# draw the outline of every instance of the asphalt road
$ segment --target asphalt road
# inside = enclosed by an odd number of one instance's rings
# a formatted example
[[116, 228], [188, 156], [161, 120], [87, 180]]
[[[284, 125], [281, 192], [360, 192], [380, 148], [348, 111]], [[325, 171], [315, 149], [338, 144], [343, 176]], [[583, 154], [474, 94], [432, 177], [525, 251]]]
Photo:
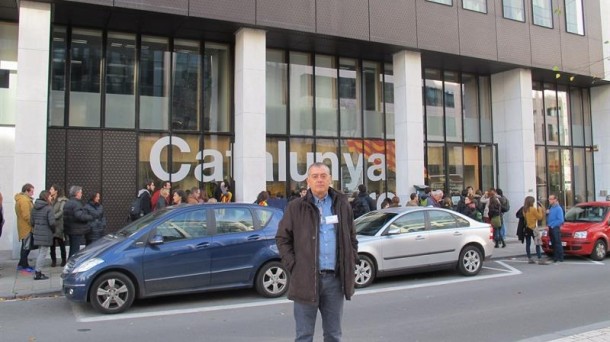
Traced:
[[[463, 277], [454, 272], [439, 272], [432, 274], [404, 276], [382, 279], [366, 289], [357, 291], [357, 295], [345, 305], [344, 324], [344, 341], [548, 341], [587, 330], [593, 325], [610, 326], [610, 258], [601, 263], [579, 258], [568, 258], [562, 265], [529, 265], [522, 258], [487, 262], [484, 270], [477, 277]], [[274, 300], [259, 298], [254, 291], [248, 290], [151, 299], [137, 302], [128, 312], [118, 315], [99, 315], [87, 305], [73, 304], [61, 297], [0, 302], [0, 340], [5, 341], [191, 341], [289, 341], [294, 339], [292, 304], [284, 298]], [[321, 323], [319, 322], [315, 341], [321, 341]]]

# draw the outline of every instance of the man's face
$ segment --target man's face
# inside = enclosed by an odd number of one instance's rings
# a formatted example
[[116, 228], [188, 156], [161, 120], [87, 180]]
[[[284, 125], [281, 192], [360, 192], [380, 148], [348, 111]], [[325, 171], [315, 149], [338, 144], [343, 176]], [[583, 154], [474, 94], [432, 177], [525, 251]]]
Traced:
[[29, 197], [33, 197], [34, 195], [34, 191], [36, 190], [32, 187], [31, 189], [27, 191], [27, 193]]
[[82, 197], [82, 190], [81, 190], [79, 191], [75, 194], [75, 197], [80, 200]]
[[551, 195], [552, 196], [549, 196], [548, 200], [550, 204], [550, 205], [554, 205], [557, 201], [557, 200], [555, 196]]
[[305, 190], [301, 190], [300, 195], [301, 197], [305, 197], [307, 193], [307, 190], [303, 189]]
[[156, 184], [153, 183], [149, 184], [148, 188], [150, 191], [154, 191], [155, 187], [155, 185]]
[[307, 183], [313, 194], [317, 197], [322, 197], [326, 195], [330, 186], [331, 182], [331, 177], [327, 170], [327, 168], [322, 166], [315, 166], [311, 167], [308, 174]]
[[163, 188], [170, 190], [171, 188], [171, 182], [165, 182], [163, 186]]

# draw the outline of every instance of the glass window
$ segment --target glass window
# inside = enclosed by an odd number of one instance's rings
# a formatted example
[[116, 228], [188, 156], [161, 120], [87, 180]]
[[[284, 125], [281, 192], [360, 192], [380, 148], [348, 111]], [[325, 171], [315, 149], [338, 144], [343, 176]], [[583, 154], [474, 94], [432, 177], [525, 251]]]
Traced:
[[287, 127], [287, 95], [288, 87], [287, 64], [285, 61], [285, 53], [280, 50], [271, 50], [267, 50], [266, 73], [266, 130], [267, 134], [285, 134]]
[[485, 13], [487, 13], [487, 0], [463, 0], [462, 4], [464, 9], [480, 12]]
[[[169, 144], [169, 136], [162, 133], [150, 133], [148, 134], [140, 134], [138, 138], [138, 156], [139, 160], [138, 165], [138, 177], [137, 181], [138, 189], [141, 188], [146, 180], [151, 180], [171, 181], [170, 177], [171, 170], [169, 166], [169, 153], [171, 149], [164, 146], [159, 149], [160, 146], [156, 144], [159, 139], [166, 138]], [[156, 150], [152, 150], [154, 146]]]
[[203, 101], [204, 109], [204, 130], [212, 132], [231, 132], [231, 103], [232, 97], [231, 93], [232, 79], [230, 72], [230, 63], [229, 48], [227, 45], [206, 43], [204, 53], [204, 72], [203, 79], [204, 97]]
[[574, 204], [586, 201], [587, 199], [587, 188], [586, 183], [587, 175], [585, 155], [585, 148], [575, 148], [573, 149], [574, 187]]
[[216, 229], [218, 234], [226, 234], [246, 232], [255, 230], [252, 214], [247, 208], [235, 208], [227, 207], [220, 209], [214, 209], [216, 224]]
[[493, 133], [492, 123], [491, 96], [491, 84], [490, 77], [485, 76], [481, 76], [479, 79], [479, 98], [481, 122], [480, 124], [481, 128], [481, 142], [492, 143]]
[[547, 152], [548, 176], [548, 188], [549, 194], [555, 194], [559, 200], [563, 203], [562, 190], [561, 178], [561, 174], [560, 151], [556, 148], [549, 148]]
[[[306, 184], [307, 172], [307, 167], [314, 162], [314, 140], [310, 138], [291, 138], [289, 145], [289, 151], [288, 165], [290, 184], [290, 189], [297, 189], [305, 184]], [[334, 180], [339, 175], [333, 175]]]
[[398, 218], [389, 225], [388, 229], [393, 230], [398, 230], [399, 234], [411, 233], [425, 231], [426, 229], [425, 215], [423, 211], [418, 211], [420, 212], [409, 213], [402, 216]]
[[559, 86], [557, 94], [558, 106], [558, 112], [559, 130], [559, 140], [561, 145], [567, 146], [571, 145], [571, 129], [569, 116], [569, 112], [568, 95], [567, 90], [565, 86]]
[[446, 141], [461, 142], [462, 140], [462, 106], [461, 85], [459, 79], [459, 74], [455, 72], [448, 72], [448, 71], [443, 74], [445, 79], [444, 86], [445, 108], [445, 125]]
[[[18, 67], [17, 67], [18, 37], [18, 25], [14, 23], [10, 23], [0, 22], [0, 41], [2, 46], [0, 49], [0, 79], [0, 125], [14, 125], [16, 108]], [[52, 54], [54, 46], [51, 46]]]
[[[546, 158], [545, 147], [536, 147], [535, 151], [536, 155], [536, 175], [537, 197], [537, 201], [545, 201], [548, 197], [547, 187]], [[546, 206], [546, 202], [542, 204]]]
[[316, 135], [321, 136], [336, 136], [338, 127], [338, 111], [337, 72], [336, 60], [333, 56], [315, 55], [315, 67], [316, 121]]
[[543, 92], [540, 88], [540, 83], [534, 83], [533, 86], [532, 96], [533, 98], [533, 107], [534, 125], [535, 143], [538, 144], [545, 144], [545, 116], [543, 96]]
[[340, 58], [339, 63], [339, 99], [340, 121], [340, 135], [346, 137], [362, 137], [361, 125], [362, 119], [360, 109], [361, 98], [359, 66], [357, 60], [344, 58]]
[[105, 127], [114, 128], [135, 128], [135, 72], [136, 50], [136, 38], [134, 34], [129, 34], [109, 32], [108, 35], [106, 49], [106, 84], [105, 107]]
[[448, 154], [449, 184], [449, 190], [448, 195], [460, 195], [463, 188], [465, 188], [464, 181], [464, 170], [463, 147], [461, 146], [451, 145], [447, 147]]
[[257, 208], [253, 210], [255, 215], [258, 220], [259, 224], [261, 228], [265, 227], [271, 220], [273, 217], [273, 211], [266, 208]]
[[443, 141], [445, 136], [444, 131], [444, 117], [443, 113], [444, 101], [447, 98], [444, 96], [442, 77], [439, 70], [425, 69], [424, 97], [426, 121], [427, 137], [428, 141]]
[[[342, 157], [340, 186], [342, 190], [347, 193], [351, 193], [356, 190], [359, 184], [364, 184], [363, 176], [364, 166], [364, 147], [362, 139], [346, 139], [340, 141], [341, 155]], [[370, 192], [372, 189], [366, 189]]]
[[81, 127], [100, 127], [101, 95], [100, 91], [101, 71], [102, 47], [102, 32], [95, 30], [73, 29], [72, 33], [71, 42], [70, 81], [69, 125]]
[[524, 5], [523, 0], [502, 0], [503, 6], [503, 17], [509, 19], [519, 21], [525, 21], [525, 16]]
[[334, 139], [316, 139], [316, 154], [315, 161], [324, 163], [329, 166], [333, 180], [331, 186], [336, 189], [341, 189], [337, 186], [337, 182], [339, 178], [339, 170], [340, 166], [339, 155], [338, 157], [337, 152], [338, 141]]
[[[211, 135], [204, 135], [204, 150], [195, 157], [199, 164], [195, 169], [194, 173], [197, 178], [200, 173], [202, 177], [199, 182], [218, 182], [230, 179], [232, 163], [231, 164], [232, 152], [231, 136]], [[201, 171], [197, 169], [201, 167]]]
[[551, 28], [553, 27], [553, 19], [552, 17], [553, 13], [552, 4], [551, 0], [532, 0], [532, 16], [533, 24], [536, 25]]
[[266, 173], [266, 189], [272, 193], [285, 193], [288, 191], [294, 191], [298, 192], [299, 187], [306, 187], [306, 183], [298, 184], [295, 188], [287, 189], [286, 177], [287, 173], [286, 152], [287, 151], [286, 142], [277, 138], [273, 138], [267, 137], [266, 146]]
[[559, 130], [558, 123], [559, 111], [557, 102], [556, 93], [554, 85], [550, 84], [544, 84], [544, 103], [545, 107], [546, 137], [546, 143], [550, 145], [558, 145], [559, 139]]
[[378, 190], [380, 194], [384, 189], [383, 184], [383, 180], [387, 178], [386, 173], [387, 159], [394, 160], [394, 156], [386, 158], [386, 153], [384, 140], [378, 139], [364, 139], [364, 147], [363, 154], [365, 169], [365, 184], [370, 193]]
[[[197, 166], [201, 163], [198, 155], [200, 150], [200, 135], [196, 134], [176, 134], [171, 136], [172, 144], [169, 149], [171, 157], [171, 162], [169, 171], [171, 172], [172, 184], [172, 189], [181, 189], [185, 190], [190, 189], [193, 187], [199, 187], [199, 180], [201, 180], [201, 174], [202, 168]], [[185, 142], [188, 148], [173, 143], [179, 139]]]
[[445, 146], [442, 144], [430, 144], [430, 142], [427, 146], [427, 180], [426, 184], [432, 189], [434, 190], [438, 189], [445, 190], [445, 176], [446, 172], [445, 168], [447, 164], [446, 165], [445, 158]]
[[160, 37], [142, 36], [139, 74], [140, 86], [140, 107], [139, 126], [143, 129], [155, 129], [168, 130], [169, 122], [169, 112], [170, 72], [169, 64], [170, 58], [168, 39]]
[[454, 0], [428, 0], [426, 1], [442, 4], [452, 6], [452, 1]]
[[595, 189], [595, 182], [593, 160], [593, 152], [589, 150], [585, 150], [586, 170], [586, 196], [585, 200], [590, 201], [595, 200], [596, 196]]
[[362, 79], [363, 83], [364, 107], [364, 137], [371, 138], [383, 138], [384, 125], [382, 88], [383, 84], [383, 75], [380, 63], [368, 62], [363, 62], [363, 75]]
[[162, 223], [156, 227], [155, 235], [162, 235], [165, 243], [180, 240], [185, 240], [195, 238], [208, 236], [206, 209], [198, 209], [179, 214]]
[[494, 146], [483, 146], [480, 148], [481, 158], [481, 189], [488, 189], [495, 186], [495, 174], [494, 169], [495, 161]]
[[479, 187], [480, 181], [479, 148], [478, 146], [470, 146], [466, 145], [468, 146], [464, 146], [464, 166], [463, 164], [464, 171], [463, 178], [465, 186], [472, 186], [476, 188]]
[[458, 226], [454, 216], [449, 213], [437, 210], [430, 210], [428, 212], [430, 224], [430, 230], [440, 230], [444, 229], [457, 228]]
[[572, 158], [572, 154], [570, 150], [566, 149], [561, 149], [561, 155], [562, 175], [563, 177], [561, 187], [563, 191], [564, 197], [564, 202], [565, 208], [571, 208], [574, 204], [573, 182], [572, 165], [573, 165]]
[[395, 139], [395, 124], [394, 101], [394, 94], [393, 65], [387, 62], [384, 67], [384, 100], [386, 124], [386, 139]]
[[290, 133], [297, 135], [313, 135], [313, 71], [311, 54], [306, 53], [294, 52], [290, 52]]
[[566, 27], [566, 31], [574, 34], [584, 35], [584, 18], [583, 5], [582, 0], [565, 0], [565, 9]]
[[476, 76], [468, 74], [462, 74], [462, 94], [464, 125], [463, 123], [464, 131], [464, 142], [480, 142], [480, 131], [479, 120], [480, 122], [479, 110], [478, 85]]
[[584, 145], [588, 146], [592, 145], [592, 124], [591, 117], [590, 100], [590, 96], [589, 89], [582, 89], [583, 101], [582, 100], [583, 106], [583, 115], [584, 137]]
[[578, 88], [571, 88], [569, 95], [571, 127], [573, 146], [584, 146], [584, 123], [582, 105], [582, 99], [581, 90]]
[[201, 70], [200, 44], [196, 41], [181, 40], [177, 39], [174, 41], [173, 64], [173, 74], [172, 109], [171, 113], [172, 117], [172, 128], [175, 130], [200, 130], [200, 118]]

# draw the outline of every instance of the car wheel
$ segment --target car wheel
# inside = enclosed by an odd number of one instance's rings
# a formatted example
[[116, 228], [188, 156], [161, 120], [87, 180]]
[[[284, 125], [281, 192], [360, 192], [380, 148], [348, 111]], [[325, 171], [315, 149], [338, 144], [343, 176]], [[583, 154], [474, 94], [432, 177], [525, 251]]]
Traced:
[[114, 314], [122, 312], [129, 308], [132, 304], [135, 298], [135, 289], [133, 283], [129, 277], [122, 273], [116, 272], [111, 272], [102, 275], [94, 281], [90, 291], [89, 297], [92, 307], [98, 311], [105, 314]]
[[606, 244], [603, 240], [599, 239], [600, 240], [597, 240], [595, 244], [592, 252], [590, 256], [590, 258], [596, 261], [600, 261], [604, 259], [606, 256], [607, 252], [607, 248]]
[[461, 251], [458, 263], [458, 269], [461, 274], [467, 276], [473, 276], [479, 273], [482, 268], [483, 263], [483, 259], [481, 251], [477, 248], [473, 246], [467, 246]]
[[374, 262], [372, 261], [370, 257], [363, 255], [359, 255], [359, 261], [356, 265], [355, 270], [355, 288], [363, 288], [369, 286], [374, 280], [376, 276], [376, 271]]
[[288, 288], [289, 282], [289, 274], [281, 262], [273, 261], [266, 264], [260, 269], [256, 278], [255, 287], [258, 293], [264, 297], [271, 298], [279, 297], [285, 294]]

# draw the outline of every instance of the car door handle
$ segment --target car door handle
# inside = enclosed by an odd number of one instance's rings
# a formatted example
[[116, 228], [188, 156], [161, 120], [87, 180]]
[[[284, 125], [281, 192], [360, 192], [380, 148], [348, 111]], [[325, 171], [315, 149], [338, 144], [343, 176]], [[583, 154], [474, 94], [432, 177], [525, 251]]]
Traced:
[[457, 231], [456, 232], [455, 231], [453, 235], [456, 236], [460, 236], [463, 234], [461, 232]]
[[208, 242], [204, 242], [196, 245], [188, 245], [189, 248], [193, 250], [201, 249], [206, 248], [210, 246], [210, 243]]
[[252, 235], [247, 238], [248, 242], [249, 241], [259, 240], [260, 239], [260, 235], [258, 234], [254, 235]]
[[417, 235], [419, 236], [416, 236], [415, 240], [424, 240], [426, 239], [425, 236], [421, 235]]

